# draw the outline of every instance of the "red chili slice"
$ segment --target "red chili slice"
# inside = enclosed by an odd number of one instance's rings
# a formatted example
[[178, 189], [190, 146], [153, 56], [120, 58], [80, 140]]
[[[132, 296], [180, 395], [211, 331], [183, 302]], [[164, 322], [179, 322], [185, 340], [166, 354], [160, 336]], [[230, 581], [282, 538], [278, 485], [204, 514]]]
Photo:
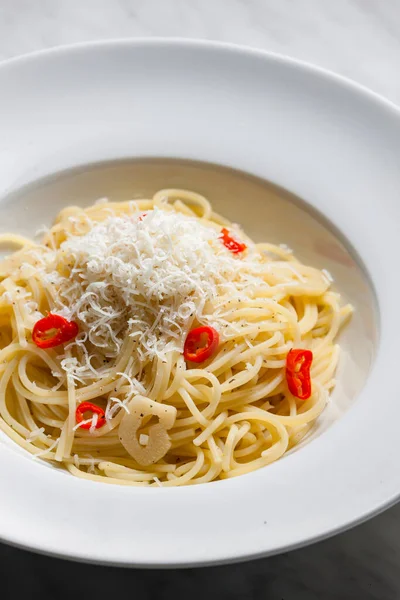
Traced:
[[311, 381], [310, 370], [313, 358], [313, 354], [311, 350], [295, 349], [291, 349], [287, 355], [286, 364], [286, 377], [289, 389], [292, 395], [302, 400], [308, 399], [311, 395]]
[[[105, 413], [103, 409], [96, 405], [90, 402], [82, 402], [76, 409], [76, 420], [77, 424], [92, 418], [94, 414], [98, 414], [98, 419], [96, 423], [95, 428], [97, 429], [103, 426], [106, 422]], [[92, 426], [92, 422], [82, 423], [81, 428], [84, 429], [90, 429]], [[85, 416], [85, 413], [89, 413], [89, 415]]]
[[74, 339], [78, 333], [79, 329], [77, 323], [70, 321], [59, 315], [49, 313], [48, 315], [35, 323], [32, 333], [32, 340], [38, 347], [43, 349], [55, 347]]
[[147, 214], [149, 213], [146, 212], [142, 213], [138, 218], [139, 223], [141, 221], [143, 221], [144, 217], [148, 215]]
[[232, 237], [228, 229], [222, 228], [220, 238], [227, 249], [228, 248], [232, 253], [236, 254], [244, 252], [247, 248], [246, 244]]
[[184, 359], [196, 363], [200, 363], [208, 359], [216, 350], [219, 344], [219, 334], [214, 328], [207, 326], [204, 326], [193, 329], [188, 334], [184, 346]]

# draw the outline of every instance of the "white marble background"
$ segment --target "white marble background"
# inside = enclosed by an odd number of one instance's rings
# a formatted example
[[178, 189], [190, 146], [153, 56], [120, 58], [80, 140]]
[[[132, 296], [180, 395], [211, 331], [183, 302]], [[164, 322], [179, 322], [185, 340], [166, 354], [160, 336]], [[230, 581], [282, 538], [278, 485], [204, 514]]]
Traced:
[[[248, 45], [293, 56], [333, 70], [352, 78], [400, 104], [400, 0], [0, 0], [0, 60], [52, 46], [98, 39], [146, 36], [175, 36], [219, 40]], [[280, 556], [238, 566], [180, 572], [144, 572], [110, 569], [70, 563], [32, 555], [0, 544], [3, 598], [11, 598], [17, 581], [19, 591], [29, 598], [60, 599], [75, 597], [77, 588], [82, 595], [99, 598], [123, 596], [128, 592], [144, 598], [185, 598], [189, 600], [204, 598], [204, 590], [210, 586], [212, 598], [224, 599], [319, 600], [400, 600], [400, 504], [366, 524], [318, 545]]]
[[244, 44], [294, 56], [328, 68], [357, 80], [400, 104], [400, 80], [399, 69], [400, 47], [400, 0], [0, 0], [0, 59], [52, 46], [96, 39], [145, 36], [177, 36], [218, 40]]

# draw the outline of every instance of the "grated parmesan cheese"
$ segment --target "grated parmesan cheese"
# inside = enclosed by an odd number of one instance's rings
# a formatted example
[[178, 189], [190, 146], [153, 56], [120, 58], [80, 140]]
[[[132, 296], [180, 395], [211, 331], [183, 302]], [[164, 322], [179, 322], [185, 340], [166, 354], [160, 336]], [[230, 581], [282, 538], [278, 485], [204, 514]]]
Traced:
[[139, 441], [140, 445], [145, 446], [147, 446], [149, 441], [149, 436], [145, 434], [140, 434], [139, 439]]
[[[239, 258], [230, 252], [219, 240], [220, 231], [204, 224], [198, 219], [172, 211], [153, 209], [139, 220], [138, 215], [110, 216], [103, 222], [89, 223], [91, 229], [82, 235], [70, 235], [57, 251], [47, 251], [54, 259], [42, 258], [41, 263], [45, 279], [55, 287], [56, 313], [78, 322], [80, 332], [76, 339], [65, 348], [69, 352], [61, 357], [61, 369], [82, 385], [89, 379], [95, 380], [107, 369], [107, 362], [118, 356], [128, 336], [133, 340], [136, 360], [142, 364], [156, 357], [164, 360], [168, 352], [182, 352], [184, 340], [194, 321], [210, 322], [217, 298], [229, 294], [236, 297], [250, 294], [264, 281], [257, 269], [262, 265], [262, 260], [254, 245], [246, 240], [248, 247], [246, 255]], [[128, 383], [131, 396], [144, 391], [143, 386], [133, 377]], [[112, 417], [114, 407], [109, 407], [107, 417]], [[221, 330], [217, 318], [212, 325]]]
[[26, 437], [26, 441], [28, 442], [32, 442], [42, 435], [45, 431], [44, 427], [42, 427], [34, 430]]
[[288, 254], [292, 254], [293, 252], [293, 251], [288, 245], [284, 243], [280, 243], [279, 246], [282, 250]]
[[325, 276], [329, 283], [335, 282], [334, 281], [334, 279], [331, 273], [326, 269], [322, 269], [321, 271]]
[[39, 457], [43, 457], [44, 456], [56, 448], [56, 447], [59, 443], [60, 439], [60, 437], [59, 437], [47, 448], [40, 451], [34, 454], [33, 454], [32, 458], [35, 459]]

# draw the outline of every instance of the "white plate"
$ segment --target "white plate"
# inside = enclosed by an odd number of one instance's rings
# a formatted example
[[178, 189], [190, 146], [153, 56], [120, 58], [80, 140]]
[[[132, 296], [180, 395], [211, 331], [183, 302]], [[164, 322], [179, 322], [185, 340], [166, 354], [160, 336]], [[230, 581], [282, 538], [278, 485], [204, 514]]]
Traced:
[[[73, 558], [116, 564], [166, 566], [223, 562], [275, 553], [328, 536], [364, 519], [396, 501], [400, 493], [400, 471], [395, 464], [400, 453], [398, 373], [400, 212], [400, 114], [393, 105], [352, 83], [312, 67], [266, 53], [215, 44], [181, 41], [141, 40], [84, 45], [31, 55], [0, 66], [0, 228], [23, 232], [52, 217], [63, 203], [92, 201], [97, 193], [120, 197], [164, 180], [196, 183], [217, 202], [230, 204], [225, 211], [261, 236], [292, 244], [303, 256], [331, 266], [340, 288], [356, 304], [357, 312], [343, 343], [345, 352], [332, 405], [328, 426], [296, 452], [257, 472], [231, 480], [184, 488], [144, 489], [105, 485], [78, 479], [34, 461], [2, 437], [0, 447], [2, 482], [0, 497], [0, 538], [18, 545]], [[217, 187], [207, 166], [162, 163], [148, 175], [126, 163], [64, 174], [55, 180], [42, 179], [52, 174], [93, 163], [138, 157], [173, 157], [206, 161], [239, 169], [271, 181], [306, 200], [307, 206], [274, 187], [216, 168]], [[315, 247], [317, 234], [339, 252], [329, 258], [320, 256]], [[377, 292], [378, 319], [372, 290]]]

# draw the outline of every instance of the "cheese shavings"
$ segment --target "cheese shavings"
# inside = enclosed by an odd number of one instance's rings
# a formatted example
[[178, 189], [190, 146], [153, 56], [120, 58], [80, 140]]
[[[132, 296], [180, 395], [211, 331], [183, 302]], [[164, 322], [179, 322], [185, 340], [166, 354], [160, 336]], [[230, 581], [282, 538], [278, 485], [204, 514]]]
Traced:
[[195, 319], [200, 322], [213, 312], [212, 305], [221, 293], [237, 292], [237, 281], [242, 271], [245, 275], [238, 287], [243, 289], [248, 285], [256, 286], [262, 281], [257, 275], [251, 276], [251, 267], [259, 263], [259, 254], [250, 242], [246, 256], [238, 258], [226, 249], [219, 239], [220, 231], [204, 224], [198, 219], [170, 211], [155, 209], [140, 218], [136, 215], [111, 216], [101, 223], [92, 223], [89, 231], [82, 235], [70, 235], [56, 253], [55, 269], [47, 273], [48, 280], [55, 286], [56, 294], [57, 312], [67, 318], [78, 322], [80, 333], [74, 342], [68, 346], [68, 350], [81, 358], [62, 358], [61, 365], [80, 384], [87, 378], [96, 378], [106, 363], [117, 357], [127, 336], [133, 340], [138, 361], [143, 363], [156, 357], [164, 360], [168, 352], [181, 352], [186, 335]]

